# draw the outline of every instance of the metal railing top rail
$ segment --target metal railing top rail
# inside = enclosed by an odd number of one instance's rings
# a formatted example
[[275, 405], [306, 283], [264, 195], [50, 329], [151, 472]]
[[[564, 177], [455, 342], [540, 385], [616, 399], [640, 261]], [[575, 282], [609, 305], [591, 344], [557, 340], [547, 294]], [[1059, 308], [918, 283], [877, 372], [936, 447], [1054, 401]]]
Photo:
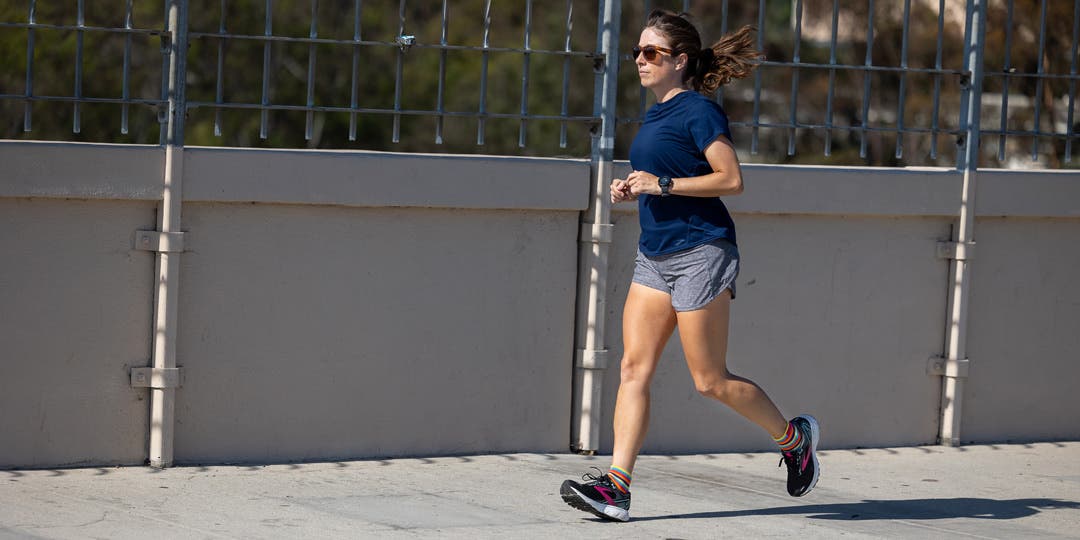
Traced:
[[[261, 34], [249, 12], [239, 14], [222, 0], [217, 20], [204, 9], [202, 27], [187, 32], [193, 63], [181, 80], [189, 85], [183, 111], [212, 110], [212, 118], [197, 117], [199, 144], [230, 144], [226, 116], [258, 111], [257, 138], [267, 144], [276, 129], [275, 145], [321, 144], [317, 119], [334, 118], [337, 141], [386, 147], [384, 136], [394, 144], [424, 136], [422, 130], [403, 131], [402, 118], [434, 121], [434, 145], [461, 138], [463, 121], [473, 125], [476, 145], [512, 152], [529, 147], [530, 123], [558, 126], [558, 148], [581, 154], [602, 119], [592, 109], [593, 96], [573, 79], [591, 80], [606, 58], [591, 47], [575, 47], [574, 29], [584, 0], [571, 0], [539, 12], [532, 0], [519, 12], [498, 14], [514, 19], [515, 25], [493, 25], [493, 0], [479, 0], [483, 13], [466, 13], [469, 35], [483, 36], [480, 44], [466, 44], [458, 28], [464, 20], [443, 0], [440, 15], [426, 19], [414, 14], [417, 4], [399, 0], [395, 13], [354, 0], [335, 28], [322, 32], [319, 1], [289, 4], [292, 16], [284, 17], [266, 0]], [[991, 5], [984, 76], [975, 82], [959, 65], [958, 0], [906, 0], [898, 4], [829, 0], [741, 3], [725, 1], [703, 7], [696, 21], [707, 40], [745, 22], [758, 26], [757, 46], [768, 54], [749, 80], [730, 85], [716, 95], [752, 156], [765, 151], [783, 161], [810, 160], [817, 148], [826, 161], [889, 164], [933, 164], [951, 143], [962, 138], [959, 101], [967, 86], [982, 86], [982, 134], [995, 144], [982, 160], [1002, 164], [1020, 153], [1050, 166], [1072, 162], [1080, 41], [1080, 1], [1050, 3], [1040, 0], [1036, 10], [1019, 12], [1013, 0]], [[165, 29], [133, 25], [132, 0], [126, 2], [123, 27], [86, 23], [84, 0], [75, 5], [76, 22], [39, 20], [36, 0], [28, 0], [28, 9], [16, 17], [0, 12], [0, 41], [26, 47], [25, 66], [0, 66], [0, 110], [6, 117], [22, 104], [22, 134], [9, 125], [1, 135], [17, 139], [34, 130], [35, 112], [49, 121], [70, 116], [71, 133], [82, 133], [85, 107], [120, 107], [120, 134], [129, 135], [129, 109], [132, 105], [156, 111], [141, 126], [162, 122], [167, 99], [164, 82], [169, 34]], [[620, 92], [616, 154], [624, 154], [651, 98], [643, 88], [632, 105], [629, 92]], [[633, 36], [654, 3], [646, 0], [623, 8], [622, 34]], [[87, 57], [87, 38], [109, 45], [123, 66]], [[303, 142], [293, 140], [295, 122], [272, 128], [271, 114], [303, 114]], [[500, 125], [493, 143], [488, 122], [515, 122], [517, 145], [509, 144], [509, 127]], [[619, 80], [627, 91], [637, 82], [627, 68]], [[698, 3], [685, 0], [663, 6], [692, 11]], [[571, 146], [568, 125], [584, 125]], [[71, 104], [70, 114], [47, 110], [59, 103]], [[237, 119], [234, 131], [253, 129], [251, 121]], [[625, 69], [633, 59], [622, 53], [618, 60]], [[444, 121], [456, 123], [449, 140]], [[104, 91], [101, 79], [119, 79]], [[104, 123], [95, 111], [92, 123]], [[422, 36], [406, 33], [413, 26]], [[373, 23], [381, 36], [371, 36]]]

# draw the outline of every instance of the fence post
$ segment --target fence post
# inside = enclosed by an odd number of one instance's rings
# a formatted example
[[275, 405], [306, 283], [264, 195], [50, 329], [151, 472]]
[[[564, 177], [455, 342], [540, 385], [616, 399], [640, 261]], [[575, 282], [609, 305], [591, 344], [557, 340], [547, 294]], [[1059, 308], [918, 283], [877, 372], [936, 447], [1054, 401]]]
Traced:
[[[175, 356], [177, 331], [179, 251], [159, 248], [156, 258], [156, 277], [152, 368], [154, 372], [175, 373], [176, 377], [161, 377], [173, 382], [150, 387], [150, 417], [149, 462], [152, 467], [163, 468], [173, 465], [175, 389], [179, 382]], [[169, 0], [167, 10], [169, 46], [168, 77], [168, 111], [166, 120], [165, 157], [163, 194], [158, 214], [158, 231], [163, 237], [182, 238], [180, 226], [183, 170], [183, 148], [186, 105], [185, 85], [188, 36], [188, 0]]]
[[572, 407], [571, 448], [578, 452], [594, 453], [599, 449], [603, 378], [608, 362], [608, 351], [605, 346], [606, 295], [608, 270], [607, 261], [613, 226], [610, 222], [611, 205], [607, 189], [612, 179], [616, 117], [617, 82], [619, 58], [618, 50], [621, 9], [620, 0], [601, 0], [599, 8], [597, 47], [599, 62], [594, 87], [594, 115], [600, 116], [600, 124], [593, 134], [590, 174], [591, 181], [591, 204], [582, 216], [579, 239], [580, 243], [575, 339], [575, 370]]
[[963, 92], [961, 97], [960, 126], [963, 138], [958, 152], [957, 167], [964, 175], [958, 228], [954, 229], [955, 256], [952, 256], [945, 351], [943, 362], [943, 377], [939, 439], [941, 445], [960, 446], [960, 426], [962, 414], [963, 383], [969, 363], [966, 354], [970, 285], [970, 259], [973, 253], [976, 182], [979, 150], [981, 101], [987, 0], [968, 0], [965, 27]]

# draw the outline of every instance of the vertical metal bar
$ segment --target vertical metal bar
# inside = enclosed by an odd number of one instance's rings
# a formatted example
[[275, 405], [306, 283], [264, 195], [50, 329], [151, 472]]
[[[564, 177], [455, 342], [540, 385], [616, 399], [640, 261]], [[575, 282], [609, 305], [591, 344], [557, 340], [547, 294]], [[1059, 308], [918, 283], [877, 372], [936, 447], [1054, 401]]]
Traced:
[[81, 29], [85, 26], [84, 13], [84, 6], [85, 0], [78, 0], [77, 5], [77, 20], [76, 43], [75, 75], [74, 94], [74, 118], [73, 133], [81, 133], [81, 104], [79, 100], [82, 98], [83, 55], [84, 35], [84, 30]]
[[682, 12], [689, 12], [690, 10], [690, 0], [683, 0]]
[[477, 139], [477, 145], [483, 145], [485, 141], [486, 115], [486, 103], [487, 80], [489, 57], [488, 51], [491, 21], [490, 13], [492, 0], [487, 0], [485, 6], [483, 28], [483, 51], [481, 55], [481, 74], [479, 104], [478, 112], [479, 112]]
[[727, 34], [729, 27], [729, 0], [723, 0], [721, 4], [721, 29], [720, 27], [721, 36]]
[[[314, 113], [311, 109], [315, 105], [314, 94], [314, 78], [316, 67], [317, 59], [316, 55], [317, 51], [316, 44], [312, 41], [308, 47], [309, 56], [307, 82], [307, 89], [306, 102], [308, 109], [306, 113], [305, 140], [309, 142], [312, 138], [313, 133]], [[317, 24], [318, 0], [311, 0], [311, 20], [309, 36], [312, 40], [317, 39]]]
[[[836, 70], [830, 67], [828, 88], [827, 95], [825, 142], [824, 156], [831, 156], [832, 135], [833, 121], [833, 107], [835, 88]], [[837, 61], [838, 20], [839, 8], [839, 0], [833, 0], [833, 9], [831, 23], [830, 52], [829, 66], [836, 66]]]
[[[563, 83], [562, 88], [561, 115], [565, 118], [568, 114], [569, 81], [570, 75], [570, 57], [568, 54], [564, 56], [563, 65]], [[573, 16], [573, 0], [567, 0], [566, 21], [566, 32], [565, 37], [564, 52], [568, 53], [571, 52], [571, 43]], [[560, 126], [560, 148], [567, 148], [567, 122], [563, 120]]]
[[[721, 20], [720, 35], [726, 35], [729, 27], [729, 0], [723, 0], [721, 4]], [[723, 87], [722, 86], [717, 89], [715, 99], [716, 103], [722, 105], [724, 97]], [[708, 46], [708, 43], [703, 45]]]
[[[263, 63], [261, 104], [264, 108], [261, 109], [260, 120], [260, 138], [264, 140], [268, 138], [268, 115], [269, 111], [265, 107], [270, 104], [270, 74], [271, 52], [271, 40], [265, 39], [263, 45]], [[264, 25], [264, 35], [267, 39], [272, 36], [272, 4], [273, 0], [266, 0], [266, 9]]]
[[[608, 351], [605, 347], [606, 290], [607, 286], [609, 241], [604, 241], [604, 234], [592, 234], [580, 242], [575, 325], [575, 362], [572, 412], [571, 447], [580, 452], [596, 452], [600, 443], [603, 379]], [[582, 215], [581, 230], [597, 233], [611, 230], [610, 216], [611, 207], [608, 189], [613, 176], [614, 144], [617, 120], [616, 109], [618, 91], [620, 0], [600, 0], [596, 51], [603, 57], [603, 69], [596, 74], [594, 86], [594, 114], [601, 118], [599, 130], [593, 132], [590, 173], [590, 206]]]
[[1014, 14], [1014, 0], [1007, 0], [1007, 17], [1005, 27], [1005, 43], [1003, 73], [1003, 85], [1001, 93], [1001, 110], [1000, 127], [1001, 133], [998, 139], [998, 161], [1004, 161], [1006, 152], [1008, 121], [1008, 102], [1010, 86], [1010, 75], [1013, 70], [1011, 63], [1011, 55]]
[[[962, 94], [960, 124], [965, 136], [958, 167], [963, 173], [963, 188], [959, 216], [959, 224], [954, 240], [959, 243], [970, 243], [974, 241], [973, 229], [975, 222], [975, 199], [980, 131], [980, 117], [987, 0], [968, 0], [964, 55], [964, 71], [970, 76]], [[957, 447], [960, 443], [960, 424], [962, 415], [963, 379], [955, 368], [961, 361], [966, 360], [966, 337], [967, 333], [970, 289], [970, 261], [958, 258], [952, 261], [948, 315], [946, 323], [946, 374], [943, 378], [939, 437], [941, 444]]]
[[[168, 233], [181, 231], [182, 182], [183, 178], [183, 151], [186, 105], [185, 75], [188, 37], [187, 32], [188, 0], [170, 0], [167, 18], [171, 52], [168, 73], [168, 111], [163, 193], [158, 218], [159, 231]], [[152, 366], [156, 369], [176, 369], [176, 350], [180, 253], [157, 253]], [[150, 415], [149, 462], [152, 467], [162, 468], [171, 466], [173, 462], [175, 419], [175, 388], [150, 388]]]
[[[867, 154], [867, 129], [869, 122], [871, 83], [871, 70], [867, 69], [864, 72], [864, 87], [863, 100], [860, 136], [860, 158], [866, 159]], [[873, 31], [874, 9], [874, 0], [869, 0], [868, 5], [868, 14], [866, 48], [866, 52], [864, 65], [868, 68], [872, 67], [872, 56], [874, 32]]]
[[356, 141], [357, 115], [355, 111], [358, 107], [358, 77], [360, 53], [361, 27], [362, 0], [355, 0], [354, 19], [353, 53], [352, 62], [350, 107], [354, 110], [350, 113], [349, 136], [349, 141]]
[[531, 36], [532, 10], [533, 4], [532, 0], [526, 0], [526, 11], [524, 35], [524, 45], [521, 92], [520, 113], [522, 116], [519, 127], [519, 147], [524, 148], [526, 145], [527, 121], [526, 117], [528, 112], [528, 83], [531, 55], [529, 51], [531, 50]]
[[1071, 48], [1071, 54], [1068, 103], [1067, 120], [1067, 129], [1065, 149], [1065, 163], [1071, 163], [1072, 151], [1072, 145], [1074, 133], [1074, 108], [1076, 93], [1076, 84], [1078, 57], [1078, 41], [1080, 41], [1080, 0], [1075, 0], [1074, 5], [1074, 15]]
[[440, 52], [440, 57], [438, 81], [437, 103], [436, 132], [435, 140], [436, 144], [443, 144], [443, 136], [442, 136], [444, 117], [444, 94], [447, 52], [445, 48], [448, 44], [448, 0], [443, 0], [442, 13], [442, 20], [440, 44], [444, 47]]
[[[35, 33], [33, 27], [28, 28], [27, 45], [27, 51], [25, 95], [27, 99], [24, 105], [24, 131], [29, 133], [32, 129], [32, 102], [29, 98], [33, 97], [33, 66], [35, 43]], [[36, 24], [36, 0], [30, 0], [29, 5], [28, 23], [32, 25]]]
[[788, 132], [788, 146], [787, 155], [791, 156], [795, 155], [797, 116], [798, 94], [798, 88], [800, 76], [800, 71], [798, 67], [800, 60], [801, 41], [802, 9], [802, 0], [796, 0], [795, 5], [795, 26], [793, 40], [793, 56], [792, 61], [794, 65], [792, 69], [792, 78], [790, 104], [790, 126]]
[[[401, 103], [403, 80], [403, 62], [405, 51], [404, 45], [398, 49], [396, 64], [394, 108], [392, 142], [396, 143], [400, 142], [400, 125], [401, 115], [397, 112], [401, 110]], [[405, 8], [406, 4], [405, 0], [401, 0], [399, 4], [399, 26], [398, 35], [403, 37], [405, 30]]]
[[[646, 110], [647, 98], [648, 92], [646, 88], [639, 85], [639, 95], [638, 118], [644, 119]], [[649, 15], [652, 10], [652, 2], [649, 0], [644, 0], [644, 8], [642, 16], [642, 26], [645, 26], [648, 22]], [[633, 42], [637, 43], [637, 37], [635, 37]], [[633, 59], [636, 63], [636, 59]]]
[[[756, 155], [758, 152], [761, 103], [762, 68], [754, 69], [754, 93], [753, 116], [753, 122], [751, 142], [751, 155]], [[765, 13], [765, 0], [759, 0], [757, 43], [757, 50], [764, 51]]]
[[[171, 67], [172, 57], [171, 51], [172, 47], [172, 37], [169, 31], [169, 15], [172, 0], [163, 0], [164, 6], [163, 11], [164, 15], [163, 24], [163, 31], [161, 37], [161, 47], [162, 61], [160, 95], [161, 101], [167, 104], [169, 97], [169, 76]], [[159, 144], [163, 146], [167, 144], [168, 132], [168, 110], [167, 106], [163, 108], [159, 106], [156, 110], [159, 124]]]
[[1044, 61], [1046, 34], [1047, 0], [1042, 0], [1040, 14], [1040, 29], [1038, 53], [1036, 87], [1034, 118], [1034, 132], [1031, 157], [1032, 161], [1037, 161], [1041, 129], [1040, 125], [1042, 104], [1043, 88], [1047, 81], [1043, 77], [1045, 68]]
[[[931, 140], [930, 155], [931, 159], [937, 159], [937, 140], [939, 124], [941, 73], [934, 73], [934, 83], [931, 125]], [[937, 34], [935, 64], [935, 70], [941, 71], [942, 67], [945, 4], [945, 0], [939, 0]]]
[[[125, 38], [122, 80], [122, 95], [123, 103], [121, 107], [122, 118], [121, 119], [121, 133], [125, 135], [128, 134], [129, 105], [127, 102], [130, 96], [129, 87], [129, 76], [132, 39], [131, 33], [126, 33]], [[132, 30], [132, 0], [127, 0], [125, 12], [125, 29]]]
[[897, 111], [897, 131], [895, 153], [895, 158], [900, 159], [903, 157], [904, 121], [906, 94], [906, 84], [908, 64], [908, 51], [910, 24], [910, 0], [904, 0], [903, 28], [902, 33], [901, 60], [901, 71], [899, 75], [899, 87]]
[[[226, 9], [226, 0], [221, 0], [221, 6], [219, 24], [219, 34], [217, 56], [217, 71], [215, 95], [215, 102], [220, 106], [223, 102], [223, 75], [224, 53], [226, 27], [225, 23], [227, 10]], [[215, 110], [214, 125], [214, 135], [218, 137], [222, 135], [221, 125], [222, 121], [222, 109], [218, 106]]]

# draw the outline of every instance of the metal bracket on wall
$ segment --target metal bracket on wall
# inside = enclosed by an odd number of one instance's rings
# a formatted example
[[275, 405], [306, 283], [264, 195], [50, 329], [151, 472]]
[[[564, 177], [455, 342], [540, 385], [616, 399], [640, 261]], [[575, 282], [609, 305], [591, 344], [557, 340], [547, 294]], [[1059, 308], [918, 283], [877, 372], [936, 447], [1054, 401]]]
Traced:
[[183, 382], [183, 373], [181, 368], [163, 368], [137, 367], [131, 369], [130, 375], [131, 385], [134, 388], [176, 388], [181, 386]]
[[593, 350], [578, 349], [576, 352], [575, 366], [578, 368], [592, 370], [605, 370], [608, 366], [608, 356], [609, 352], [607, 349]]
[[184, 242], [184, 232], [164, 232], [153, 230], [137, 230], [135, 236], [134, 245], [134, 249], [139, 250], [163, 253], [178, 253], [185, 251]]
[[584, 242], [603, 243], [612, 243], [614, 225], [610, 224], [597, 224], [583, 223], [581, 228], [580, 241]]
[[969, 359], [948, 359], [937, 356], [928, 358], [927, 371], [927, 375], [941, 376], [959, 378], [966, 378], [968, 375], [969, 363]]
[[975, 242], [947, 242], [943, 241], [937, 243], [937, 257], [941, 259], [958, 260], [969, 260], [974, 259], [974, 254]]

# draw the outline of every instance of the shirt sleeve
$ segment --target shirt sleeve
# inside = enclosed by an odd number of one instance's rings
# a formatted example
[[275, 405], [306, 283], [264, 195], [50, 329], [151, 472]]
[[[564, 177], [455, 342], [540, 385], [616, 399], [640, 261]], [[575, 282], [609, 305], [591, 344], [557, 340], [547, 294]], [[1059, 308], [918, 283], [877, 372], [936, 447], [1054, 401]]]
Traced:
[[721, 135], [731, 136], [727, 117], [720, 105], [707, 100], [694, 114], [689, 115], [687, 125], [690, 135], [699, 151], [703, 151]]

